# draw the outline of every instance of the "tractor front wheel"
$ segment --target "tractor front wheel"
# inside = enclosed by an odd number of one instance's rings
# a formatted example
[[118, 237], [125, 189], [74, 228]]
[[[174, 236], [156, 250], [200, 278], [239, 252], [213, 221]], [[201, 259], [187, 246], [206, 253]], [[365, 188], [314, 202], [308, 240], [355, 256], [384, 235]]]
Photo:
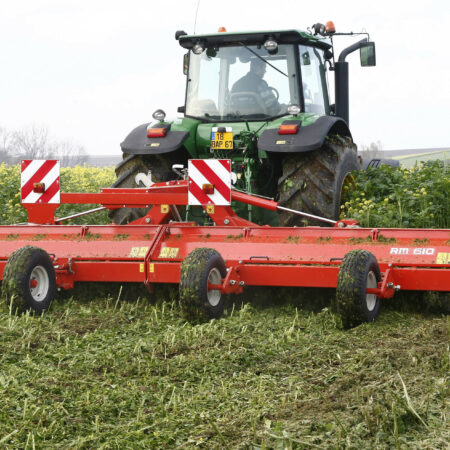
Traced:
[[48, 254], [42, 249], [32, 246], [25, 246], [13, 252], [9, 258], [5, 267], [3, 276], [2, 287], [3, 295], [7, 298], [8, 303], [12, 304], [13, 310], [21, 311], [26, 310], [32, 310], [37, 314], [41, 314], [48, 309], [52, 300], [54, 299], [56, 290], [56, 280], [55, 273], [52, 261]]
[[339, 270], [338, 281], [336, 293], [336, 308], [339, 315], [345, 328], [350, 328], [365, 322], [373, 321], [379, 316], [381, 301], [375, 294], [365, 292], [369, 288], [376, 288], [381, 279], [380, 269], [374, 255], [366, 250], [353, 250], [346, 254]]
[[222, 285], [222, 280], [226, 275], [226, 269], [224, 260], [216, 250], [209, 248], [196, 248], [186, 257], [181, 266], [181, 275], [179, 289], [179, 293], [180, 303], [185, 317], [189, 320], [194, 320], [203, 321], [218, 318], [223, 314], [225, 299], [220, 290], [214, 289], [210, 289], [209, 285]]
[[[357, 155], [357, 150], [351, 139], [337, 136], [326, 137], [325, 142], [321, 148], [310, 152], [287, 154], [282, 161], [282, 175], [278, 182], [278, 193], [280, 206], [335, 220], [339, 220], [341, 196], [344, 187], [352, 179], [350, 173], [361, 168]], [[324, 225], [322, 223], [283, 212], [279, 216], [279, 226], [316, 225]]]

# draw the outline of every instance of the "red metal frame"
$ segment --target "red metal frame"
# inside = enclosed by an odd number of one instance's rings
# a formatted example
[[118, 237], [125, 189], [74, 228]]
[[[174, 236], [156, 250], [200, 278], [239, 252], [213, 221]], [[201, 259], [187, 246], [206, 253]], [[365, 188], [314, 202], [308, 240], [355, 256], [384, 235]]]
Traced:
[[[232, 208], [227, 206], [204, 207], [216, 226], [199, 226], [194, 223], [173, 222], [172, 205], [187, 205], [187, 181], [171, 181], [143, 189], [104, 189], [99, 193], [61, 193], [61, 203], [80, 204], [99, 204], [111, 209], [123, 207], [146, 207], [154, 205], [146, 216], [128, 225], [106, 225], [96, 226], [60, 225], [54, 215], [58, 206], [50, 204], [26, 205], [31, 225], [0, 226], [0, 281], [9, 255], [15, 250], [26, 245], [39, 246], [53, 256], [58, 288], [70, 289], [77, 282], [89, 281], [106, 282], [143, 282], [150, 290], [153, 283], [179, 283], [182, 260], [194, 249], [200, 247], [214, 248], [222, 255], [229, 270], [221, 285], [210, 285], [210, 289], [219, 289], [224, 293], [241, 293], [246, 285], [308, 287], [336, 287], [340, 265], [345, 255], [353, 249], [364, 249], [374, 253], [382, 272], [382, 280], [376, 289], [368, 289], [367, 293], [375, 293], [382, 298], [391, 298], [397, 289], [450, 291], [450, 230], [394, 229], [358, 228], [355, 221], [341, 221], [331, 228], [319, 227], [290, 228], [259, 226], [236, 215]], [[240, 192], [232, 191], [232, 200], [274, 210], [279, 206], [276, 202]]]

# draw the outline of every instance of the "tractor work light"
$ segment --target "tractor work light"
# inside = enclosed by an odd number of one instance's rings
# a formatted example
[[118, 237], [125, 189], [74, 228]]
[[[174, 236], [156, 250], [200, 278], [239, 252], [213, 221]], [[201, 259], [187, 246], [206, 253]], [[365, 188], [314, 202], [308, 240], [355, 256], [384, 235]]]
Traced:
[[297, 124], [289, 124], [287, 125], [280, 125], [278, 129], [278, 134], [281, 135], [291, 134], [295, 134], [298, 132], [298, 128], [299, 128]]
[[199, 55], [204, 51], [204, 47], [199, 43], [196, 43], [192, 48], [192, 50], [195, 55]]
[[44, 193], [45, 191], [45, 183], [39, 182], [41, 183], [33, 183], [33, 192], [38, 193]]
[[209, 184], [203, 184], [202, 187], [202, 191], [206, 194], [210, 195], [214, 194], [214, 186], [215, 185], [207, 183]]
[[165, 117], [166, 117], [166, 113], [161, 109], [157, 109], [152, 115], [153, 119], [157, 120], [161, 122], [164, 121]]
[[167, 133], [167, 129], [163, 127], [159, 128], [148, 128], [147, 131], [147, 136], [148, 138], [165, 137]]
[[298, 105], [294, 104], [290, 105], [289, 105], [287, 109], [287, 112], [292, 115], [296, 115], [300, 113], [301, 111], [300, 107]]
[[269, 37], [264, 43], [264, 48], [267, 50], [269, 54], [274, 54], [277, 52], [278, 46], [277, 42], [271, 37]]
[[326, 28], [324, 24], [318, 23], [317, 23], [312, 26], [315, 35], [319, 34], [323, 36], [324, 36], [326, 32]]

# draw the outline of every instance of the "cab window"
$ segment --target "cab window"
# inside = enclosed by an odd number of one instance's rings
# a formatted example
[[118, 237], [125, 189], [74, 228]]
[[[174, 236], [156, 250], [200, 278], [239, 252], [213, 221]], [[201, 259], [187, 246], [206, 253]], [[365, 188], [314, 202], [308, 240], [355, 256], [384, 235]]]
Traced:
[[305, 103], [305, 112], [320, 114], [329, 114], [329, 104], [326, 73], [322, 50], [313, 47], [300, 45], [299, 48], [301, 73], [302, 77], [303, 91]]

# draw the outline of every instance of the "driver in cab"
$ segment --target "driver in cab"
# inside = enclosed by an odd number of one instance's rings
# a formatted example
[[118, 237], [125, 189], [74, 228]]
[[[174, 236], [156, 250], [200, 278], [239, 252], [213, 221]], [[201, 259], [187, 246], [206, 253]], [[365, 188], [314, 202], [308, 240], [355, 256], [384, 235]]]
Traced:
[[[265, 111], [261, 111], [271, 115], [275, 115], [279, 113], [281, 109], [281, 106], [273, 92], [272, 88], [268, 84], [263, 78], [266, 71], [266, 64], [263, 59], [255, 58], [250, 65], [250, 71], [233, 85], [231, 92], [231, 94], [243, 93], [253, 93], [257, 96], [258, 106], [263, 107]], [[252, 98], [250, 95], [248, 99], [242, 98], [242, 101], [251, 102]], [[235, 95], [235, 103], [238, 103], [238, 102]]]

